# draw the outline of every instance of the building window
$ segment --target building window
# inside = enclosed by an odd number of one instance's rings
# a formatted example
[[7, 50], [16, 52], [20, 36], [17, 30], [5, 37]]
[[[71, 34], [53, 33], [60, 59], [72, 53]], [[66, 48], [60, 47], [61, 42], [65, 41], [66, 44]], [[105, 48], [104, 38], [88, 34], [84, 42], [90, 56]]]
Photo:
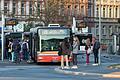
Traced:
[[68, 14], [69, 16], [72, 15], [71, 10], [71, 5], [68, 5]]
[[119, 32], [119, 27], [117, 26], [115, 26], [115, 32]]
[[91, 5], [89, 3], [88, 8], [88, 16], [91, 16]]
[[75, 5], [74, 9], [74, 13], [72, 13], [76, 16], [78, 13], [78, 5]]
[[110, 7], [109, 11], [109, 15], [110, 19], [112, 16], [110, 15], [112, 15], [111, 11], [111, 7]]
[[33, 12], [32, 3], [31, 1], [29, 4], [29, 15], [32, 15]]
[[8, 14], [9, 7], [9, 3], [8, 2], [4, 2], [4, 13], [7, 14]]
[[40, 0], [37, 4], [37, 11], [38, 9], [37, 14], [40, 15], [41, 14], [40, 11], [41, 13], [41, 8], [42, 8], [40, 4]]
[[99, 35], [99, 26], [97, 24], [96, 29], [96, 35]]
[[117, 6], [116, 9], [115, 16], [117, 19], [118, 8]]
[[84, 12], [84, 6], [81, 6], [81, 12], [84, 16], [85, 15]]
[[96, 17], [100, 16], [99, 15], [99, 8], [97, 7], [96, 13]]
[[102, 34], [105, 35], [106, 35], [106, 29], [104, 25], [102, 29]]
[[112, 33], [112, 26], [109, 26], [109, 28], [108, 33], [110, 37]]
[[105, 6], [103, 9], [103, 17], [105, 17]]
[[16, 14], [16, 2], [13, 2], [13, 14]]
[[71, 5], [68, 5], [68, 9], [70, 9]]
[[25, 3], [23, 1], [21, 4], [21, 15], [24, 15], [25, 13]]
[[118, 28], [118, 32], [120, 32], [120, 25]]

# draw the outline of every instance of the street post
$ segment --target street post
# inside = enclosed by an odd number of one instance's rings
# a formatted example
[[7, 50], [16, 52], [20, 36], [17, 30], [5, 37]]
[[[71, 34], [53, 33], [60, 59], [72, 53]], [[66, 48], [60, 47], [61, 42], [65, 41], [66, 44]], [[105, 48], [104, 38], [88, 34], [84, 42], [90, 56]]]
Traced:
[[[99, 41], [101, 44], [101, 0], [98, 1], [100, 1], [99, 6]], [[99, 64], [101, 64], [101, 58], [100, 60], [101, 54], [101, 47], [99, 50]]]
[[1, 35], [2, 41], [2, 55], [1, 58], [3, 62], [4, 59], [4, 31], [5, 21], [4, 14], [2, 14], [2, 37]]

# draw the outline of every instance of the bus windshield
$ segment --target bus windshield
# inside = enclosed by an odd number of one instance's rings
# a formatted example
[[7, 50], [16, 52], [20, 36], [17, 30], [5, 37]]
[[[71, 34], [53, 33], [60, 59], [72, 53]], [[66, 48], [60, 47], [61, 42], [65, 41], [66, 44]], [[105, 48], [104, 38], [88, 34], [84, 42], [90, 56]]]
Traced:
[[42, 44], [38, 44], [42, 47], [40, 47], [41, 49], [39, 50], [44, 51], [58, 51], [58, 47], [60, 42], [66, 37], [70, 37], [70, 33], [69, 29], [40, 29], [39, 31], [40, 43]]

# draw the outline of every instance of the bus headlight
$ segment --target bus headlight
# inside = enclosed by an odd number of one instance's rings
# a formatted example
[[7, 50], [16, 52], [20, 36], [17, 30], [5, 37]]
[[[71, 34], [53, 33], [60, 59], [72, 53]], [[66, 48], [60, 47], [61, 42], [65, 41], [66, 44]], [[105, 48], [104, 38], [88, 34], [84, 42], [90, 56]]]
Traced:
[[42, 57], [38, 57], [38, 59], [44, 59]]

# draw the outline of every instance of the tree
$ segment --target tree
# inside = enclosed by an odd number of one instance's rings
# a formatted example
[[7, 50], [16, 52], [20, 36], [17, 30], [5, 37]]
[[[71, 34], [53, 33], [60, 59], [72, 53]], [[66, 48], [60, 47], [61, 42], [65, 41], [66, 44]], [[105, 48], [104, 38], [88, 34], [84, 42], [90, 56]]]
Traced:
[[[32, 1], [33, 5], [33, 11], [34, 15], [30, 16], [26, 21], [29, 23], [27, 24], [31, 24], [31, 22], [36, 22], [34, 23], [39, 22], [44, 22], [46, 26], [47, 25], [51, 23], [57, 23], [61, 25], [65, 25], [66, 23], [72, 21], [68, 18], [70, 17], [66, 14], [65, 13], [65, 1], [63, 0], [43, 0], [43, 2], [42, 3], [37, 0], [36, 1], [34, 0]], [[45, 8], [41, 8], [41, 10], [39, 4], [43, 6]]]
[[66, 21], [68, 20], [68, 16], [66, 15], [65, 14], [65, 1], [63, 0], [45, 0], [47, 1], [45, 7], [45, 22], [46, 24], [53, 23], [57, 23], [65, 25]]

